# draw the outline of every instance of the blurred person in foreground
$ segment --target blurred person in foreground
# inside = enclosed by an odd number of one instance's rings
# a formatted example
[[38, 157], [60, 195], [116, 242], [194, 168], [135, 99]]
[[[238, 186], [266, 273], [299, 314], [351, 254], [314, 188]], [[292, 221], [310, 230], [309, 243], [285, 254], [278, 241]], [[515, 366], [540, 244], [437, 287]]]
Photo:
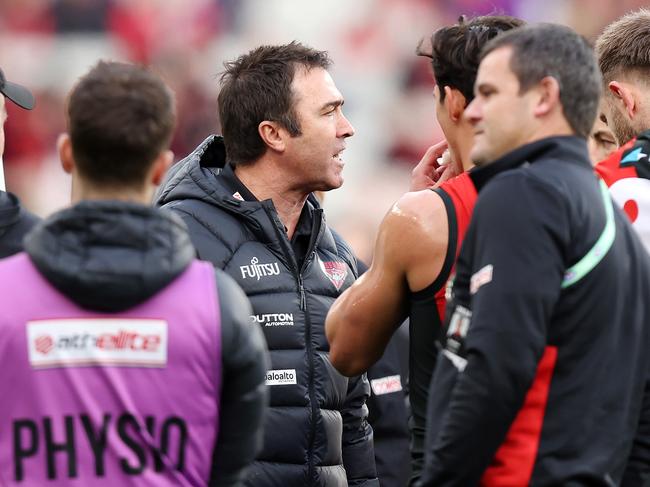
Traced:
[[5, 183], [2, 160], [2, 156], [4, 152], [5, 140], [4, 124], [7, 120], [6, 99], [20, 107], [30, 111], [34, 106], [34, 98], [30, 91], [24, 87], [8, 81], [0, 69], [0, 93], [4, 96], [0, 96], [0, 259], [12, 255], [22, 250], [22, 244], [23, 238], [27, 233], [39, 220], [36, 216], [22, 208], [16, 196], [11, 193], [5, 191]]
[[266, 397], [264, 382], [267, 359], [262, 333], [250, 326], [248, 299], [228, 275], [197, 259], [183, 223], [175, 215], [148, 207], [156, 185], [161, 181], [173, 157], [168, 147], [175, 120], [173, 95], [159, 78], [143, 68], [125, 64], [100, 62], [79, 80], [69, 96], [67, 111], [68, 133], [60, 137], [58, 147], [63, 169], [73, 176], [73, 206], [51, 216], [32, 230], [25, 240], [25, 251], [0, 262], [0, 390], [7, 391], [0, 405], [0, 470], [5, 485], [118, 485], [123, 486], [236, 485], [262, 441], [260, 428]]
[[608, 124], [617, 138], [621, 148], [596, 166], [596, 170], [607, 184], [614, 199], [624, 210], [641, 236], [646, 249], [650, 250], [650, 47], [650, 9], [641, 9], [626, 15], [607, 26], [596, 42], [596, 50], [604, 84], [604, 113]]
[[492, 40], [483, 51], [475, 86], [475, 97], [463, 114], [473, 126], [475, 137], [471, 157], [478, 167], [469, 174], [480, 194], [459, 257], [449, 303], [446, 338], [432, 382], [428, 405], [426, 464], [420, 486], [483, 485], [640, 485], [639, 476], [647, 471], [650, 410], [647, 394], [650, 359], [647, 349], [650, 332], [650, 260], [627, 218], [614, 205], [606, 187], [593, 173], [586, 142], [598, 110], [601, 80], [594, 54], [587, 41], [565, 26], [543, 24], [514, 30]]
[[186, 223], [199, 257], [228, 272], [241, 286], [252, 301], [252, 321], [264, 331], [272, 360], [266, 383], [270, 386], [270, 411], [266, 418], [264, 446], [248, 473], [245, 484], [255, 486], [306, 486], [377, 485], [372, 439], [365, 402], [369, 394], [369, 384], [364, 375], [349, 379], [338, 373], [330, 362], [324, 327], [325, 316], [332, 303], [357, 277], [357, 264], [350, 248], [327, 224], [313, 191], [328, 191], [342, 186], [345, 142], [355, 131], [342, 112], [344, 100], [327, 70], [331, 63], [328, 54], [293, 42], [285, 45], [261, 46], [226, 64], [218, 98], [223, 137], [211, 136], [175, 167], [161, 190], [157, 203], [179, 215]]
[[[441, 337], [444, 318], [445, 289], [470, 218], [476, 196], [476, 192], [466, 171], [473, 167], [469, 155], [473, 142], [472, 126], [463, 118], [464, 109], [473, 98], [473, 84], [478, 66], [481, 48], [499, 33], [523, 24], [519, 19], [503, 16], [485, 16], [466, 21], [462, 16], [458, 23], [435, 31], [429, 42], [422, 42], [417, 53], [431, 57], [436, 84], [434, 91], [436, 114], [451, 152], [455, 171], [463, 174], [446, 182], [433, 191], [429, 189], [407, 193], [394, 205], [381, 224], [370, 269], [336, 301], [327, 318], [327, 330], [333, 364], [344, 374], [357, 374], [369, 368], [383, 353], [392, 335], [405, 318], [409, 318], [410, 338], [409, 397], [412, 411], [411, 428], [412, 479], [416, 480], [422, 470], [427, 396], [438, 352], [436, 343]], [[419, 169], [439, 153], [437, 145], [425, 155]]]

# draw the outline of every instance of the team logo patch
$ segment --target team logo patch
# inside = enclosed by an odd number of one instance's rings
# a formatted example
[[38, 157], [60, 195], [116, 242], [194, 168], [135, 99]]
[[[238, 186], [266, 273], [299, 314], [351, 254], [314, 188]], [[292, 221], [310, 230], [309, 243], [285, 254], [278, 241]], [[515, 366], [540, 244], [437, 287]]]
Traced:
[[447, 332], [447, 338], [445, 346], [446, 350], [454, 354], [461, 354], [464, 347], [465, 338], [469, 329], [472, 315], [472, 311], [460, 305], [457, 305], [453, 312], [449, 321]]
[[323, 261], [318, 258], [320, 267], [323, 272], [333, 284], [337, 290], [340, 290], [347, 276], [348, 268], [346, 264], [342, 262], [334, 261]]
[[478, 271], [471, 277], [470, 284], [470, 294], [475, 294], [480, 288], [482, 286], [492, 281], [493, 271], [493, 266], [494, 265], [490, 264], [485, 266]]
[[373, 393], [377, 396], [401, 391], [402, 387], [400, 375], [394, 375], [388, 376], [382, 378], [372, 379], [370, 383]]
[[296, 369], [283, 369], [281, 370], [269, 370], [266, 374], [266, 378], [265, 376], [267, 386], [284, 385], [293, 385], [297, 384], [296, 375]]
[[635, 164], [638, 161], [648, 157], [648, 154], [643, 152], [643, 147], [638, 147], [632, 149], [625, 153], [620, 162], [620, 166], [623, 167]]
[[91, 365], [163, 367], [167, 364], [167, 349], [168, 343], [167, 322], [163, 320], [147, 319], [61, 319], [30, 321], [26, 326], [29, 363], [35, 368], [81, 366]]

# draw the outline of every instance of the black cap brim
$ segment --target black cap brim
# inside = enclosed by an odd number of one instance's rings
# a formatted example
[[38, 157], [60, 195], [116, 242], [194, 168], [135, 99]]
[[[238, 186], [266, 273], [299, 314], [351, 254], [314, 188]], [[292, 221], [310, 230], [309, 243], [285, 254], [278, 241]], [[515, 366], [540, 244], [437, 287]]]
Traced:
[[0, 88], [0, 92], [4, 94], [4, 96], [19, 106], [30, 111], [34, 106], [34, 98], [31, 92], [26, 88], [20, 85], [6, 81], [5, 84]]

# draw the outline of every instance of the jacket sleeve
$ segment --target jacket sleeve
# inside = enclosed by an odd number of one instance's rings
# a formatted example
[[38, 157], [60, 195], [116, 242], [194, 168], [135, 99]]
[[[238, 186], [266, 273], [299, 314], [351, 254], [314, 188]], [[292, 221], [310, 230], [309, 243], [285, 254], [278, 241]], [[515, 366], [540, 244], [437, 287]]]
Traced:
[[378, 477], [382, 487], [402, 487], [407, 485], [410, 473], [409, 435], [405, 392], [402, 387], [402, 380], [400, 372], [400, 359], [397, 347], [398, 338], [395, 334], [390, 341], [382, 357], [368, 370], [367, 374], [371, 387], [371, 394], [367, 403], [369, 413], [368, 420], [373, 430], [375, 457]]
[[[370, 395], [370, 386], [366, 374], [349, 378], [346, 399], [342, 410], [343, 428], [342, 448], [343, 460], [349, 487], [362, 486], [366, 487], [379, 486], [374, 455], [373, 438], [373, 431], [368, 421], [368, 410], [366, 403]], [[334, 230], [330, 229], [336, 245], [338, 254], [348, 263], [355, 278], [359, 276], [358, 262], [350, 247]]]
[[343, 421], [342, 449], [343, 459], [349, 486], [362, 486], [367, 487], [379, 485], [377, 477], [374, 455], [373, 438], [373, 431], [367, 420], [368, 414], [366, 403], [370, 393], [370, 387], [366, 374], [349, 378], [347, 394], [344, 406], [341, 412]]
[[478, 485], [484, 472], [494, 457], [522, 405], [536, 375], [540, 361], [547, 351], [547, 325], [560, 293], [564, 267], [563, 247], [569, 239], [568, 217], [562, 204], [562, 197], [551, 187], [528, 175], [502, 175], [485, 189], [477, 203], [472, 222], [457, 265], [457, 280], [463, 271], [463, 278], [470, 282], [471, 311], [457, 307], [450, 310], [450, 328], [458, 317], [458, 324], [470, 314], [468, 331], [464, 342], [466, 360], [445, 348], [442, 358], [453, 355], [455, 362], [438, 362], [430, 396], [436, 393], [436, 387], [443, 365], [461, 370], [451, 390], [450, 401], [442, 418], [427, 417], [427, 429], [437, 433], [427, 438], [426, 464], [421, 485], [450, 486]]
[[650, 377], [647, 377], [644, 391], [639, 420], [635, 437], [620, 487], [646, 486], [650, 484]]
[[232, 278], [220, 270], [216, 270], [218, 295], [221, 310], [222, 350], [222, 384], [218, 438], [214, 449], [210, 481], [210, 487], [239, 485], [246, 468], [253, 460], [261, 448], [263, 437], [262, 425], [263, 417], [268, 401], [268, 394], [265, 379], [269, 361], [265, 340], [259, 327], [252, 325], [250, 320], [251, 308], [248, 299]]

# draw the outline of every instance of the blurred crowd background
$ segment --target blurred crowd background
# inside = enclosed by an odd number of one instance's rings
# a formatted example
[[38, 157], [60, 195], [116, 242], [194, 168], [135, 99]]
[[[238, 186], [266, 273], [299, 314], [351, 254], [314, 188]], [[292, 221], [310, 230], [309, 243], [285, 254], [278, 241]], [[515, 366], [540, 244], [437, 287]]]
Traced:
[[101, 58], [150, 64], [177, 93], [178, 123], [172, 146], [178, 161], [210, 134], [220, 132], [216, 103], [219, 76], [224, 62], [260, 44], [284, 43], [295, 39], [319, 49], [328, 50], [334, 61], [333, 76], [345, 99], [345, 112], [357, 132], [347, 143], [344, 187], [328, 194], [325, 203], [329, 222], [351, 242], [359, 256], [369, 262], [377, 227], [382, 217], [399, 195], [407, 190], [410, 171], [429, 145], [443, 138], [435, 120], [432, 92], [433, 84], [428, 60], [413, 55], [419, 40], [443, 25], [455, 22], [460, 14], [474, 15], [496, 13], [512, 14], [531, 22], [547, 21], [567, 24], [592, 41], [607, 23], [624, 13], [644, 5], [644, 0], [329, 0], [325, 1], [303, 0], [0, 0], [0, 65], [9, 79], [31, 87], [38, 103], [31, 113], [8, 104], [7, 140], [4, 161], [8, 188], [18, 194], [27, 208], [44, 217], [69, 203], [70, 181], [59, 166], [55, 150], [57, 136], [64, 130], [65, 96], [79, 76]]

